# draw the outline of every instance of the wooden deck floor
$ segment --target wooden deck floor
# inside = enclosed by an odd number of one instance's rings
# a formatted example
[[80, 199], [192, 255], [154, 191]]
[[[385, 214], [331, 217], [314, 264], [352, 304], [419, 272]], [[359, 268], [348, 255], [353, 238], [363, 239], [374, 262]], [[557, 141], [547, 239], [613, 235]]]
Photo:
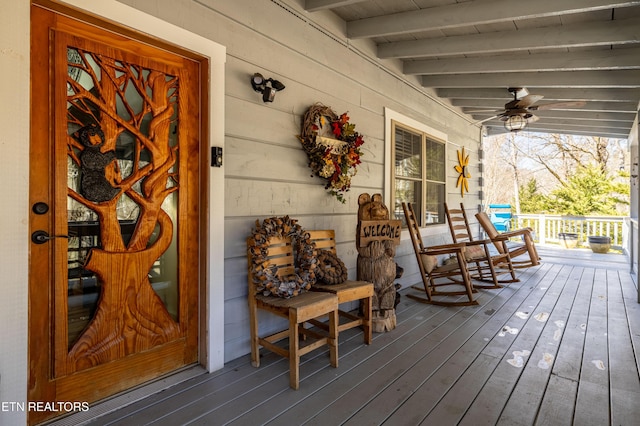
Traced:
[[595, 256], [588, 251], [541, 248], [542, 266], [519, 271], [521, 281], [499, 290], [481, 290], [478, 296], [481, 306], [457, 308], [423, 305], [404, 296], [397, 310], [398, 327], [390, 333], [375, 334], [371, 346], [363, 345], [361, 336], [354, 329], [340, 335], [338, 369], [330, 368], [326, 352], [309, 354], [301, 367], [301, 383], [298, 392], [288, 387], [288, 363], [266, 351], [260, 369], [252, 368], [248, 356], [230, 363], [221, 371], [211, 374], [201, 374], [175, 386], [92, 420], [88, 424], [112, 425], [227, 425], [379, 425], [636, 425], [640, 423], [640, 381], [639, 376], [640, 312], [635, 285], [629, 273], [625, 257], [611, 254]]

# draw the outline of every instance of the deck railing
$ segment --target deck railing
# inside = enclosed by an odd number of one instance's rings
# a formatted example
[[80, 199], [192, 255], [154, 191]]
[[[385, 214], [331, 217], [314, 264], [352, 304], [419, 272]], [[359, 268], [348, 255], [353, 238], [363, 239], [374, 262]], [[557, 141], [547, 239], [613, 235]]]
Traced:
[[587, 236], [607, 236], [611, 238], [611, 243], [613, 248], [619, 249], [626, 247], [625, 243], [628, 237], [628, 217], [616, 216], [574, 216], [558, 215], [536, 214], [521, 214], [513, 216], [511, 229], [516, 229], [524, 227], [531, 227], [535, 232], [535, 240], [542, 244], [549, 243], [560, 242], [559, 233], [573, 233], [578, 235], [578, 246], [587, 245]]

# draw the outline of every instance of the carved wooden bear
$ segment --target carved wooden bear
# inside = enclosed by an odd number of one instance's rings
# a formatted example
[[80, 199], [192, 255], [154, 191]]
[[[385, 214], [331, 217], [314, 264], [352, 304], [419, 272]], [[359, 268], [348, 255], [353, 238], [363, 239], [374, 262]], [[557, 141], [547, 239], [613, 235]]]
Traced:
[[361, 226], [363, 221], [389, 221], [389, 210], [384, 204], [381, 194], [370, 195], [365, 193], [359, 196], [358, 225], [356, 243], [358, 252], [357, 265], [357, 279], [374, 283], [374, 294], [372, 306], [373, 314], [373, 331], [378, 332], [390, 331], [396, 327], [395, 305], [396, 295], [396, 288], [393, 282], [396, 276], [396, 264], [394, 260], [396, 242], [392, 240], [382, 240], [370, 241], [365, 247], [361, 247]]
[[81, 178], [80, 192], [87, 200], [95, 202], [103, 202], [112, 200], [120, 191], [118, 188], [112, 186], [106, 176], [106, 167], [115, 162], [115, 167], [117, 167], [116, 156], [114, 151], [101, 152], [105, 139], [104, 134], [101, 128], [93, 123], [82, 128], [78, 132], [78, 136], [80, 141], [85, 147], [80, 156]]

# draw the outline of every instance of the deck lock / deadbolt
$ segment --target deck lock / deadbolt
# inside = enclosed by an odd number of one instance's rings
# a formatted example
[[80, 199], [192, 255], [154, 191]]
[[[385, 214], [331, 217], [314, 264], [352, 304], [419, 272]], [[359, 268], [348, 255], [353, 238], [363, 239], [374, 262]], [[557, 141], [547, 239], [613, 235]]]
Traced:
[[45, 214], [49, 211], [49, 207], [46, 203], [42, 202], [36, 202], [32, 207], [32, 211], [36, 214], [41, 215]]
[[66, 235], [56, 235], [50, 236], [46, 231], [40, 230], [36, 230], [38, 231], [33, 232], [31, 236], [31, 239], [33, 243], [39, 244], [43, 244], [52, 239], [57, 238], [70, 238]]

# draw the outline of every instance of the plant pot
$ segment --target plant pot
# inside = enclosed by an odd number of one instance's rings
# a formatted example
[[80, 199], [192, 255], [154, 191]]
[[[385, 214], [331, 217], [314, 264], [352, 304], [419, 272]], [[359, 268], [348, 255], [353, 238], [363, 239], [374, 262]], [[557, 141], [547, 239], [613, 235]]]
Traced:
[[561, 245], [565, 248], [569, 249], [577, 247], [578, 241], [578, 234], [574, 233], [560, 233], [558, 234], [558, 238], [560, 241]]
[[611, 244], [611, 238], [606, 236], [588, 236], [588, 242], [590, 247], [594, 253], [606, 253], [609, 251]]

